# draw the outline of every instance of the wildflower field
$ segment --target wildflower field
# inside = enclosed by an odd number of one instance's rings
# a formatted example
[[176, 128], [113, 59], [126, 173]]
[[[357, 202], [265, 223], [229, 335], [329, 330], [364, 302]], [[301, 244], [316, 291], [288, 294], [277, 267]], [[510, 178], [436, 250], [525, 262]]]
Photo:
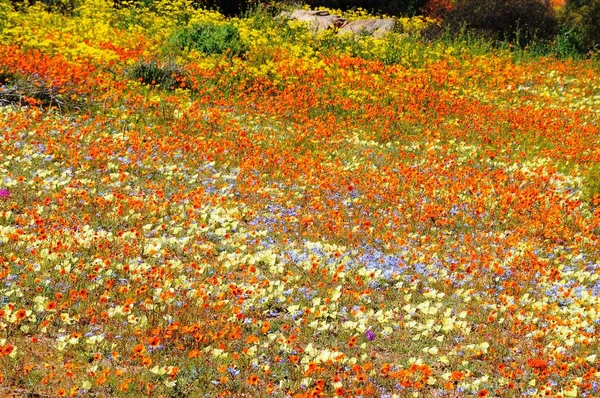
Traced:
[[112, 5], [102, 0], [86, 0], [67, 13], [37, 5], [15, 10], [6, 0], [0, 4], [0, 396], [330, 397], [600, 396], [600, 68], [597, 59], [559, 60], [463, 39], [426, 42], [417, 34], [430, 20], [401, 18], [398, 31], [382, 39], [311, 33], [304, 24], [273, 18], [267, 9], [233, 20], [180, 1]]

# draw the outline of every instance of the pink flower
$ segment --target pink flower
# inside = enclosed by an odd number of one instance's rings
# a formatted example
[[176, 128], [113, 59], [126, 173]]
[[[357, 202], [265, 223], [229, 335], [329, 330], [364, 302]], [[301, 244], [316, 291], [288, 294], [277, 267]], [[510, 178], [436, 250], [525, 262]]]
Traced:
[[8, 198], [10, 195], [10, 191], [8, 189], [4, 188], [5, 189], [0, 189], [0, 198]]

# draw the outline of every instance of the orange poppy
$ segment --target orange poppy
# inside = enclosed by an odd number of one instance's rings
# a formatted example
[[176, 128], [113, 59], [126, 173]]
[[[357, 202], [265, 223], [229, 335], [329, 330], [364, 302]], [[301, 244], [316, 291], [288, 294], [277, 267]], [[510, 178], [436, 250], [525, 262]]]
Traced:
[[19, 309], [16, 313], [15, 315], [17, 320], [21, 320], [25, 318], [27, 315], [26, 310], [24, 309]]
[[10, 344], [6, 344], [8, 345], [3, 346], [1, 350], [2, 356], [7, 356], [11, 354], [14, 350], [14, 346]]

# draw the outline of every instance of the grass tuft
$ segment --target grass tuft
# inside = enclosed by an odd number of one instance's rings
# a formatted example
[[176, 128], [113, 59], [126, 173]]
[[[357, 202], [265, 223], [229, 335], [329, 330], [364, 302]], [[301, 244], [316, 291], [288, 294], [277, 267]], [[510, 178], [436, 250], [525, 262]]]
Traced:
[[165, 62], [154, 60], [144, 60], [136, 62], [129, 70], [128, 74], [130, 78], [150, 86], [167, 90], [173, 90], [177, 88], [186, 88], [186, 72], [182, 67], [171, 61]]

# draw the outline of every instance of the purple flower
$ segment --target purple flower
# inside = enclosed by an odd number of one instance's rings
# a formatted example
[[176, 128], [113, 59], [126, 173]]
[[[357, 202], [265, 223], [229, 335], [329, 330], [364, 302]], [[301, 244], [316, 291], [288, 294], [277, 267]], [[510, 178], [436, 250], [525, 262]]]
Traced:
[[0, 198], [8, 198], [10, 195], [10, 191], [8, 189], [4, 188], [5, 189], [0, 189]]
[[368, 340], [369, 341], [373, 341], [375, 338], [375, 333], [371, 330], [370, 329], [365, 331], [365, 336]]

